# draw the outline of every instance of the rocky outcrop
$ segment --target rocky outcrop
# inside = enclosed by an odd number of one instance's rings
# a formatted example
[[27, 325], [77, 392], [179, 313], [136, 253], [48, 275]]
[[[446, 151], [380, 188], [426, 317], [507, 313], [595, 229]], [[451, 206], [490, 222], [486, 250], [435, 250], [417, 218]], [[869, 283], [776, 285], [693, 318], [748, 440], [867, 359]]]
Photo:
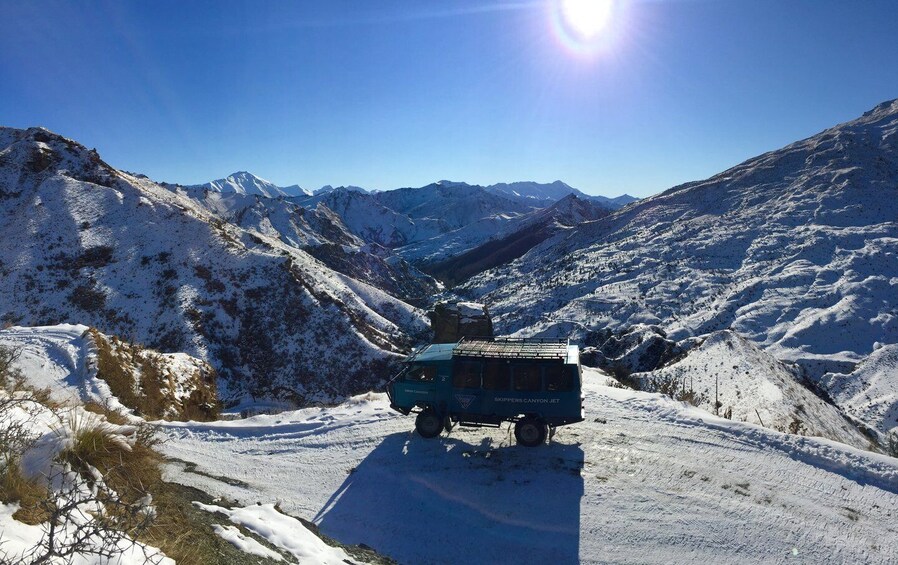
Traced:
[[652, 371], [680, 356], [688, 349], [688, 345], [682, 345], [668, 339], [666, 333], [657, 326], [637, 325], [615, 332], [608, 330], [589, 333], [586, 338], [582, 359], [585, 364], [598, 367], [620, 377], [628, 377], [631, 373]]
[[487, 309], [483, 304], [468, 302], [460, 302], [455, 304], [443, 303], [437, 303], [432, 311], [428, 313], [434, 333], [433, 343], [450, 343], [459, 341], [463, 337], [493, 337], [492, 323]]

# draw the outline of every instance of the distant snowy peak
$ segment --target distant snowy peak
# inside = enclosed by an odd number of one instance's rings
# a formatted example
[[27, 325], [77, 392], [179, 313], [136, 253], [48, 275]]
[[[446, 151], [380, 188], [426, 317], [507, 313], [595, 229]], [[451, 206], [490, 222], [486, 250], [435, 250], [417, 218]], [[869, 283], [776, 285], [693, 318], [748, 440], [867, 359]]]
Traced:
[[618, 209], [638, 199], [625, 194], [614, 198], [610, 198], [603, 196], [589, 195], [559, 180], [549, 183], [541, 183], [529, 181], [523, 181], [508, 183], [499, 183], [485, 187], [487, 191], [510, 197], [521, 198], [536, 202], [554, 202], [572, 194], [584, 199], [591, 200], [611, 209]]
[[431, 184], [443, 187], [466, 187], [473, 186], [468, 183], [464, 182], [445, 180], [441, 180]]
[[221, 193], [232, 193], [263, 196], [269, 198], [310, 195], [311, 193], [297, 185], [293, 185], [286, 187], [280, 187], [251, 173], [244, 171], [239, 171], [225, 178], [194, 186]]
[[369, 193], [367, 189], [360, 187], [351, 185], [347, 186], [341, 186], [335, 187], [331, 185], [326, 185], [312, 192], [311, 194], [306, 190], [305, 194], [310, 195], [319, 195], [328, 194], [334, 192], [348, 192]]
[[547, 200], [556, 201], [571, 194], [575, 194], [583, 197], [587, 197], [587, 195], [559, 180], [549, 183], [540, 183], [529, 181], [524, 181], [508, 183], [499, 183], [485, 187], [488, 191], [509, 196], [539, 200]]

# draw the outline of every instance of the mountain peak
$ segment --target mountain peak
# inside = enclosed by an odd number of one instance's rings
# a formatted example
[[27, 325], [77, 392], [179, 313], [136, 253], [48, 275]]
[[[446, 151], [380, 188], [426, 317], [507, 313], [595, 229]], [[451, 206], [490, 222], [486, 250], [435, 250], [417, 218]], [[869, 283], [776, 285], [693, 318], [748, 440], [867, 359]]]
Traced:
[[455, 187], [459, 186], [463, 187], [472, 186], [465, 182], [458, 181], [444, 180], [439, 180], [433, 184], [444, 187]]
[[885, 116], [891, 114], [898, 114], [898, 99], [893, 99], [881, 103], [863, 114], [863, 117]]
[[241, 170], [231, 174], [224, 178], [200, 185], [194, 185], [214, 192], [262, 196], [270, 198], [310, 195], [298, 185], [294, 185], [287, 187], [280, 187], [256, 175], [245, 170]]

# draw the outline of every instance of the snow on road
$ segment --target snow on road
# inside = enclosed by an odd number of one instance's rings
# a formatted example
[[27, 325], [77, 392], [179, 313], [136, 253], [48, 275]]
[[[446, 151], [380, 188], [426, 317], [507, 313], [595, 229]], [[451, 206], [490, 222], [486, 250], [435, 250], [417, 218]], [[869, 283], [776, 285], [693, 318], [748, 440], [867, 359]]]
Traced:
[[529, 563], [618, 562], [847, 562], [894, 563], [898, 558], [898, 460], [862, 451], [832, 441], [788, 435], [747, 424], [726, 421], [658, 395], [606, 387], [599, 372], [586, 371], [586, 422], [560, 429], [552, 444], [533, 449], [516, 447], [508, 429], [456, 429], [448, 436], [426, 441], [412, 432], [414, 419], [391, 412], [383, 395], [368, 394], [333, 408], [316, 408], [229, 422], [164, 424], [169, 440], [162, 448], [169, 456], [198, 465], [191, 473], [183, 462], [168, 466], [171, 478], [247, 504], [279, 502], [284, 511], [314, 520], [323, 532], [345, 543], [364, 543], [402, 563], [517, 562]]

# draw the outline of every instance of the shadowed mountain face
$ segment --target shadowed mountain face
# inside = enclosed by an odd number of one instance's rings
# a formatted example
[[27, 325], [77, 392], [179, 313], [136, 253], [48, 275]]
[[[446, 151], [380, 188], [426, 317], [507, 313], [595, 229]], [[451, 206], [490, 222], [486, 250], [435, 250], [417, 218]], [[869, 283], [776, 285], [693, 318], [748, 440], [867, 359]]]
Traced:
[[244, 229], [215, 216], [194, 201], [147, 180], [118, 171], [79, 144], [39, 128], [24, 130], [1, 128], [0, 135], [0, 257], [0, 317], [4, 322], [31, 325], [77, 322], [166, 351], [184, 351], [212, 363], [222, 378], [222, 398], [235, 400], [245, 394], [274, 396], [302, 402], [370, 389], [389, 373], [383, 367], [409, 342], [408, 333], [426, 329], [423, 313], [365, 283], [334, 271], [305, 252], [269, 234]]
[[586, 221], [592, 221], [610, 214], [610, 210], [594, 203], [571, 194], [545, 209], [536, 211], [521, 218], [505, 227], [496, 235], [484, 243], [451, 258], [429, 264], [422, 268], [437, 278], [449, 284], [457, 284], [483, 271], [508, 263], [524, 254], [532, 248], [560, 231], [567, 230]]
[[800, 362], [813, 375], [849, 368], [871, 352], [876, 342], [898, 343], [898, 100], [880, 105], [862, 117], [776, 151], [768, 152], [704, 181], [689, 183], [630, 205], [616, 213], [553, 236], [512, 263], [477, 275], [460, 290], [461, 295], [489, 304], [499, 331], [588, 336], [591, 332], [643, 323], [662, 326], [674, 340], [727, 328], [737, 331], [779, 358]]

